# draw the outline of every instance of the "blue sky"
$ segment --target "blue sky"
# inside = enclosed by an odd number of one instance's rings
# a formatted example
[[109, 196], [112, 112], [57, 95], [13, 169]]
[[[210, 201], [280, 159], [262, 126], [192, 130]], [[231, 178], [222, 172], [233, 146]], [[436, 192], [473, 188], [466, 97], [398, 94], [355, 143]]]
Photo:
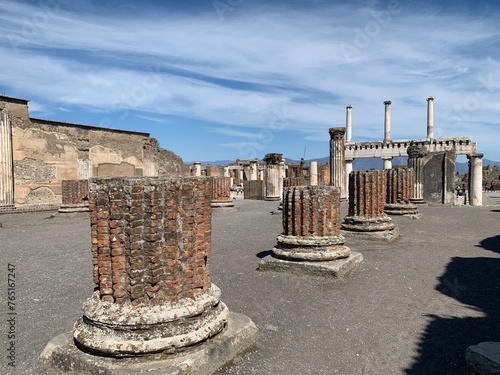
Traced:
[[426, 97], [435, 96], [435, 137], [470, 135], [487, 159], [500, 160], [500, 26], [500, 2], [476, 0], [434, 1], [429, 0], [305, 1], [214, 0], [178, 1], [87, 1], [53, 0], [19, 1], [3, 0], [0, 4], [0, 93], [30, 100], [30, 115], [34, 117], [147, 132], [160, 141], [161, 147], [174, 151], [187, 162], [201, 160], [262, 158], [267, 152], [278, 152], [297, 160], [306, 152], [306, 159], [328, 156], [328, 127], [345, 126], [345, 104], [353, 105], [353, 141], [382, 140], [383, 134], [384, 100], [391, 100], [391, 139], [425, 138], [426, 132]]

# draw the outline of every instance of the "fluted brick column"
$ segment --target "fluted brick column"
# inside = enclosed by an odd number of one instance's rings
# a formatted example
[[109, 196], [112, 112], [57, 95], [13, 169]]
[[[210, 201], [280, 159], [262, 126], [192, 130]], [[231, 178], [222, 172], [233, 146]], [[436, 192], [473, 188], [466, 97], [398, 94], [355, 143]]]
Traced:
[[89, 180], [62, 180], [62, 203], [58, 211], [62, 213], [77, 212], [85, 212], [89, 211]]
[[280, 200], [282, 195], [283, 187], [282, 188], [283, 181], [282, 158], [282, 154], [275, 153], [265, 154], [264, 160], [266, 163], [266, 183], [265, 200], [276, 201]]
[[345, 145], [344, 136], [346, 128], [345, 127], [329, 128], [330, 140], [330, 185], [340, 189], [340, 196], [343, 201], [347, 198], [346, 191], [345, 164]]
[[410, 144], [407, 150], [408, 158], [408, 167], [414, 169], [415, 177], [414, 192], [411, 198], [411, 202], [415, 204], [424, 204], [426, 203], [423, 197], [424, 195], [424, 165], [423, 158], [429, 153], [428, 148], [424, 145]]
[[384, 213], [384, 208], [387, 194], [386, 175], [386, 171], [352, 171], [349, 177], [349, 201], [348, 216], [345, 217], [344, 222], [341, 226], [345, 234], [361, 234], [368, 239], [381, 239], [390, 241], [394, 239], [398, 233], [394, 224], [389, 216]]
[[340, 231], [340, 193], [338, 189], [333, 187], [303, 186], [285, 188], [283, 196], [283, 232], [277, 239], [278, 244], [273, 250], [274, 255], [280, 258], [290, 260], [321, 261], [328, 261], [348, 257], [351, 252], [349, 248], [343, 245], [345, 240]]
[[230, 182], [230, 177], [211, 177], [210, 181], [212, 185], [212, 195], [211, 206], [215, 208], [220, 207], [234, 207], [234, 202], [231, 197]]
[[11, 123], [7, 113], [0, 111], [0, 209], [10, 209], [14, 208], [14, 187], [13, 164], [12, 132]]
[[300, 186], [304, 186], [306, 185], [306, 181], [304, 177], [291, 177], [287, 178], [284, 178], [283, 181], [283, 188], [289, 187]]
[[386, 203], [384, 209], [385, 213], [394, 215], [413, 214], [417, 214], [418, 212], [417, 206], [411, 203], [410, 200], [413, 195], [414, 190], [415, 178], [414, 170], [412, 169], [398, 167], [394, 169], [386, 170], [387, 182], [387, 192]]
[[74, 329], [74, 338], [79, 345], [91, 351], [111, 356], [125, 356], [161, 352], [174, 352], [203, 341], [225, 329], [228, 317], [228, 309], [220, 300], [220, 291], [210, 280], [211, 222], [211, 186], [208, 178], [125, 178], [121, 179], [92, 179], [90, 186], [90, 214], [94, 281], [97, 290], [84, 304], [84, 318], [78, 320]]

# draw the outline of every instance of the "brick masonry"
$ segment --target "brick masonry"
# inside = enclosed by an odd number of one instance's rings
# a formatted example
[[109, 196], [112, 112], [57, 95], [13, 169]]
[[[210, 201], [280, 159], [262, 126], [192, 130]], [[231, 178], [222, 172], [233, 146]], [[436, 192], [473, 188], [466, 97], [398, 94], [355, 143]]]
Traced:
[[211, 207], [224, 207], [235, 206], [232, 197], [231, 199], [230, 182], [230, 177], [210, 177], [211, 188], [212, 190], [212, 194]]
[[62, 205], [88, 205], [89, 193], [89, 180], [62, 180]]
[[417, 206], [411, 203], [410, 201], [413, 196], [415, 188], [415, 174], [414, 169], [402, 167], [397, 167], [395, 168], [386, 170], [387, 182], [387, 190], [386, 203], [384, 209], [384, 213], [396, 215], [399, 214], [417, 214], [418, 212]]
[[173, 303], [184, 298], [192, 298], [207, 291], [210, 286], [210, 269], [209, 264], [211, 240], [211, 215], [210, 202], [212, 195], [211, 187], [204, 178], [180, 179], [94, 179], [91, 185], [90, 196], [90, 215], [94, 281], [100, 293], [101, 300], [117, 303], [130, 302], [134, 305], [147, 303], [152, 304]]

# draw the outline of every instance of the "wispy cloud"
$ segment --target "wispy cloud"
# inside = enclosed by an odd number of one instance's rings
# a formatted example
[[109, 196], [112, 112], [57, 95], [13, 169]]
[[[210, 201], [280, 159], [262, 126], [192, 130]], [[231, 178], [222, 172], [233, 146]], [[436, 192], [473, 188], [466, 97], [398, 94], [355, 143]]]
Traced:
[[[316, 2], [302, 7], [281, 1], [269, 6], [265, 1], [238, 8], [222, 22], [213, 9], [194, 13], [156, 8], [152, 11], [138, 9], [134, 14], [91, 11], [76, 13], [66, 6], [44, 12], [39, 6], [4, 0], [0, 5], [0, 52], [3, 68], [0, 72], [0, 89], [25, 94], [44, 105], [53, 107], [82, 106], [92, 111], [118, 112], [140, 110], [144, 120], [160, 122], [164, 114], [212, 124], [205, 129], [234, 139], [251, 137], [255, 129], [268, 129], [275, 113], [285, 108], [288, 117], [284, 131], [312, 140], [326, 139], [328, 127], [344, 125], [344, 104], [353, 104], [354, 139], [382, 134], [383, 100], [392, 100], [393, 139], [425, 136], [426, 96], [435, 96], [436, 130], [444, 135], [477, 135], [474, 121], [485, 122], [484, 128], [494, 132], [500, 110], [494, 96], [500, 89], [500, 31], [497, 26], [498, 9], [488, 9], [488, 13], [447, 12], [432, 2], [401, 1], [396, 12], [389, 7], [392, 2], [376, 1], [345, 3]], [[471, 103], [483, 79], [492, 81], [477, 105]], [[224, 147], [242, 146], [237, 142], [221, 142]], [[346, 56], [345, 45], [354, 48], [353, 56]]]

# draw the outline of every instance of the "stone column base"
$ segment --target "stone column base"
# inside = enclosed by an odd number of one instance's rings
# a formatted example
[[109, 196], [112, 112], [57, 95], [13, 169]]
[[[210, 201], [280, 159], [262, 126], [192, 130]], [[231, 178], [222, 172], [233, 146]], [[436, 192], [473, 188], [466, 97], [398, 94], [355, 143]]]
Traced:
[[389, 215], [415, 215], [419, 213], [417, 206], [413, 204], [386, 204], [384, 207], [384, 213], [388, 214]]
[[71, 333], [62, 334], [52, 339], [47, 345], [41, 354], [38, 361], [38, 367], [43, 375], [89, 375], [98, 374], [121, 375], [133, 375], [146, 374], [155, 375], [172, 374], [183, 375], [194, 374], [207, 375], [215, 373], [219, 368], [231, 363], [236, 357], [252, 349], [258, 338], [258, 329], [247, 316], [230, 312], [226, 330], [209, 340], [176, 354], [167, 354], [163, 353], [138, 357], [119, 358], [101, 357], [83, 352], [76, 347]]
[[227, 307], [220, 299], [220, 289], [213, 284], [209, 292], [194, 298], [186, 298], [173, 305], [167, 303], [159, 305], [133, 306], [129, 304], [119, 304], [101, 301], [97, 290], [92, 296], [84, 302], [83, 307], [84, 316], [75, 323], [74, 336], [78, 346], [83, 350], [93, 353], [115, 357], [132, 356], [138, 356], [155, 353], [174, 353], [201, 342], [220, 333], [226, 326], [229, 312]]
[[285, 272], [297, 275], [303, 275], [323, 277], [342, 278], [348, 277], [358, 266], [362, 262], [363, 258], [361, 253], [351, 251], [349, 256], [345, 258], [329, 261], [324, 261], [320, 262], [316, 261], [293, 261], [280, 259], [270, 255], [263, 258], [259, 263], [258, 270], [263, 271]]
[[62, 204], [59, 209], [58, 212], [63, 213], [82, 212], [89, 212], [89, 205], [87, 204], [73, 204], [75, 205], [67, 204]]
[[264, 200], [267, 201], [280, 201], [281, 199], [281, 197], [265, 197]]
[[344, 221], [341, 225], [342, 234], [348, 239], [373, 240], [378, 240], [390, 242], [394, 241], [399, 235], [399, 230], [393, 222], [391, 218], [384, 214], [385, 215], [373, 218], [366, 218], [358, 216], [345, 217]]
[[231, 200], [212, 200], [211, 202], [211, 206], [212, 208], [225, 207], [234, 207], [234, 202], [231, 198]]
[[477, 345], [468, 347], [466, 351], [467, 375], [496, 375], [500, 374], [500, 342], [482, 342]]
[[427, 202], [422, 198], [411, 198], [410, 201], [410, 203], [417, 205], [427, 205]]
[[343, 245], [346, 239], [341, 235], [333, 237], [323, 236], [309, 236], [305, 237], [285, 235], [280, 235], [277, 239], [278, 245], [272, 251], [275, 257], [285, 260], [294, 261], [330, 261], [345, 258], [349, 256], [351, 251], [348, 247]]

